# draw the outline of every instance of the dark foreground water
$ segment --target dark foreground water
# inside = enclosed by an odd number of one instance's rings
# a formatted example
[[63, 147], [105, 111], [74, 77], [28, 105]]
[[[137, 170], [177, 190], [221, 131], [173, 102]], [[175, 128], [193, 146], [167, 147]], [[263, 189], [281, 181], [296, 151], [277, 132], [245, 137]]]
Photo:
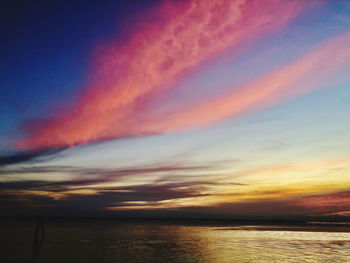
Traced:
[[[201, 225], [183, 225], [173, 223], [125, 222], [108, 220], [92, 221], [76, 221], [57, 221], [45, 222], [45, 240], [35, 262], [47, 262], [51, 263], [62, 262], [66, 263], [73, 262], [100, 262], [197, 262], [322, 262], [350, 262], [350, 227], [318, 226], [273, 226]], [[35, 226], [35, 221], [7, 221], [1, 223], [1, 245], [0, 262], [31, 262], [31, 252]]]

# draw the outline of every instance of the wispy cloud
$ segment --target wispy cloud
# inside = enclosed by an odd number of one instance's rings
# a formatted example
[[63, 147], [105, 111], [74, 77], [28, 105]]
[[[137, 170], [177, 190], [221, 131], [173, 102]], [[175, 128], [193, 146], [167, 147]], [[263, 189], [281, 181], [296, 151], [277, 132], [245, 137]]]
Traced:
[[266, 74], [248, 83], [234, 89], [231, 93], [227, 93], [207, 101], [192, 105], [186, 108], [180, 109], [172, 114], [162, 118], [140, 126], [134, 125], [134, 130], [163, 132], [170, 131], [202, 127], [219, 121], [225, 119], [234, 117], [264, 108], [269, 107], [285, 99], [321, 88], [323, 89], [322, 82], [326, 80], [328, 76], [344, 66], [349, 64], [350, 58], [350, 49], [349, 45], [350, 37], [350, 33], [348, 32], [316, 47], [295, 61], [281, 68]]
[[[292, 1], [282, 2], [277, 0], [267, 1], [248, 1], [244, 0], [236, 1], [213, 0], [207, 1], [193, 0], [179, 3], [178, 1], [168, 2], [154, 9], [151, 14], [145, 16], [140, 21], [140, 26], [133, 29], [126, 41], [113, 44], [98, 56], [96, 69], [93, 73], [91, 84], [70, 112], [66, 113], [60, 112], [50, 120], [38, 125], [25, 140], [18, 143], [22, 147], [27, 148], [61, 146], [70, 146], [81, 143], [85, 143], [105, 138], [110, 138], [139, 135], [139, 131], [128, 125], [128, 119], [132, 118], [137, 106], [144, 96], [163, 90], [169, 89], [181, 81], [192, 72], [206, 62], [229, 50], [236, 53], [255, 39], [274, 31], [278, 31], [303, 10], [318, 1]], [[147, 127], [141, 129], [141, 134], [147, 134]], [[158, 22], [148, 22], [149, 15]], [[169, 127], [161, 122], [158, 126]], [[151, 131], [157, 133], [157, 128]], [[176, 128], [176, 124], [171, 127]]]

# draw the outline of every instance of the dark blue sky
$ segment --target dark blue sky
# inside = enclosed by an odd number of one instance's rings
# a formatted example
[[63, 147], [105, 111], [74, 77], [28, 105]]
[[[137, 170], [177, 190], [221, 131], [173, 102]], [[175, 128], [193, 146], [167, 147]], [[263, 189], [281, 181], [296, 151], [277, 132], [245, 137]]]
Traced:
[[0, 52], [1, 56], [0, 65], [0, 121], [1, 125], [0, 134], [4, 138], [0, 143], [6, 150], [6, 145], [16, 138], [12, 136], [19, 136], [18, 130], [20, 121], [24, 119], [41, 118], [53, 110], [62, 107], [61, 102], [72, 100], [86, 79], [93, 51], [98, 44], [118, 37], [125, 25], [132, 24], [136, 14], [140, 14], [159, 1], [118, 1], [114, 0], [98, 1], [91, 1], [76, 0], [72, 1], [7, 1], [2, 4], [0, 19], [1, 39]]

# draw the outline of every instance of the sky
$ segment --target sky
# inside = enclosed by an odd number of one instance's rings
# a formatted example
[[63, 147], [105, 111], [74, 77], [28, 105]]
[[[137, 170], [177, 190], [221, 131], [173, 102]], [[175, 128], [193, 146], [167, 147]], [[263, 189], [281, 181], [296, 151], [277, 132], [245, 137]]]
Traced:
[[253, 218], [350, 217], [350, 211], [350, 26], [350, 1], [310, 0], [267, 0], [110, 1], [7, 1], [1, 11], [0, 114], [0, 216], [42, 215], [47, 216], [98, 216], [172, 218]]

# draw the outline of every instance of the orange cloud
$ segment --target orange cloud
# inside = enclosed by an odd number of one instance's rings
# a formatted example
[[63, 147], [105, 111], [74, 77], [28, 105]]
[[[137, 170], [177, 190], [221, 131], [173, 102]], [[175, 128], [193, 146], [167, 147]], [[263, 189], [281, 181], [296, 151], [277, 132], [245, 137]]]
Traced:
[[[145, 95], [169, 88], [182, 81], [184, 77], [205, 62], [228, 50], [233, 50], [235, 54], [238, 49], [255, 39], [268, 32], [275, 31], [281, 28], [301, 11], [310, 6], [310, 1], [303, 0], [298, 1], [260, 0], [256, 1], [242, 0], [235, 1], [217, 0], [194, 0], [179, 2], [167, 2], [154, 10], [149, 16], [145, 15], [140, 24], [122, 44], [118, 43], [105, 50], [103, 55], [98, 55], [97, 65], [92, 77], [92, 82], [71, 112], [59, 113], [46, 123], [40, 126], [18, 145], [24, 148], [35, 148], [57, 146], [70, 146], [109, 137], [119, 137], [132, 134], [136, 131], [128, 129], [128, 122], [124, 120], [133, 117], [132, 113], [139, 100]], [[175, 124], [162, 122], [155, 126], [163, 130], [175, 129], [179, 126], [187, 125], [188, 119], [197, 112], [205, 113], [209, 119], [205, 121], [205, 116], [198, 124], [214, 121], [205, 110], [200, 108], [187, 112], [184, 120], [175, 120]], [[214, 105], [219, 111], [219, 115], [225, 116], [230, 114], [224, 110], [225, 106], [217, 106], [215, 101]], [[257, 99], [250, 97], [246, 103], [251, 104]], [[156, 22], [146, 21], [151, 16]]]

